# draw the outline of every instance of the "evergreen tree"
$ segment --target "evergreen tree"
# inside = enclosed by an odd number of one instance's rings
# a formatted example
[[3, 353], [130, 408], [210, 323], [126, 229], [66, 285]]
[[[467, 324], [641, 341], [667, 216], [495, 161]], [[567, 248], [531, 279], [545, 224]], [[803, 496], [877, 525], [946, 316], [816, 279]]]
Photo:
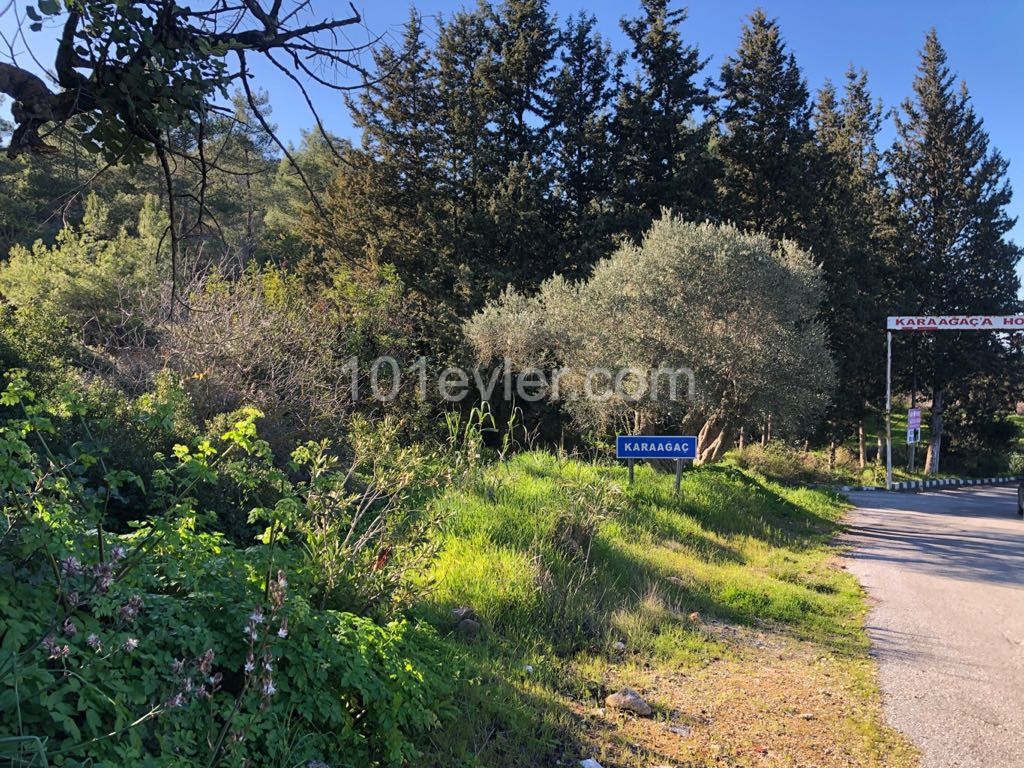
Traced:
[[479, 74], [488, 108], [491, 129], [490, 134], [496, 169], [504, 170], [526, 158], [539, 158], [547, 149], [548, 138], [546, 125], [540, 120], [545, 99], [545, 88], [558, 44], [558, 38], [545, 0], [505, 0], [497, 7], [481, 6], [487, 22], [489, 53], [480, 62]]
[[433, 55], [423, 40], [424, 31], [421, 17], [411, 10], [399, 50], [385, 45], [375, 50], [375, 69], [383, 75], [379, 82], [368, 86], [357, 99], [350, 99], [348, 106], [355, 125], [362, 130], [362, 147], [368, 154], [389, 167], [393, 180], [401, 182], [406, 189], [417, 190], [436, 182], [436, 157], [441, 139], [438, 122], [440, 105], [437, 94], [437, 70]]
[[[265, 233], [258, 256], [263, 263], [269, 262], [279, 266], [292, 267], [304, 262], [306, 267], [311, 267], [310, 258], [316, 251], [314, 245], [324, 237], [324, 219], [333, 219], [334, 214], [325, 207], [326, 217], [315, 211], [306, 188], [307, 182], [321, 201], [325, 202], [325, 195], [341, 164], [339, 157], [353, 156], [349, 141], [317, 131], [304, 131], [299, 146], [291, 151], [294, 161], [294, 165], [286, 159], [279, 160], [270, 187], [268, 204], [264, 216]], [[302, 171], [305, 181], [299, 176], [296, 167]]]
[[806, 247], [814, 247], [809, 231], [815, 192], [813, 178], [813, 136], [810, 124], [811, 108], [807, 87], [792, 52], [788, 52], [777, 23], [757, 9], [743, 28], [738, 51], [723, 64], [721, 75], [721, 98], [716, 111], [721, 127], [717, 148], [723, 167], [721, 186], [721, 215], [745, 229], [765, 232], [775, 238], [792, 238]]
[[324, 198], [323, 218], [315, 211], [313, 226], [320, 243], [330, 249], [329, 258], [357, 264], [374, 275], [389, 264], [408, 287], [435, 299], [451, 292], [452, 265], [439, 234], [442, 216], [439, 193], [441, 174], [438, 159], [442, 141], [436, 62], [423, 40], [423, 25], [418, 15], [412, 11], [399, 47], [381, 46], [373, 53], [379, 78], [365, 88], [357, 98], [347, 100], [354, 124], [363, 131], [360, 150], [348, 150]]
[[445, 223], [459, 271], [457, 302], [461, 309], [472, 309], [510, 283], [528, 289], [558, 268], [557, 218], [551, 204], [548, 130], [542, 116], [548, 99], [545, 90], [557, 41], [545, 3], [534, 0], [510, 0], [496, 9], [484, 1], [474, 11], [458, 13], [442, 28], [437, 50], [443, 143], [441, 154], [445, 203], [450, 209]]
[[497, 183], [489, 189], [485, 244], [479, 260], [488, 264], [485, 287], [480, 299], [492, 297], [509, 284], [530, 289], [559, 268], [558, 221], [550, 199], [549, 128], [543, 117], [548, 98], [546, 93], [558, 37], [545, 0], [505, 0], [491, 12], [488, 25], [489, 53], [482, 62], [483, 97], [487, 100], [489, 146], [480, 148], [489, 155]]
[[614, 225], [610, 209], [610, 192], [612, 177], [612, 151], [610, 145], [611, 106], [614, 94], [611, 84], [611, 48], [595, 29], [595, 17], [582, 14], [568, 19], [561, 35], [560, 63], [548, 86], [550, 97], [546, 119], [550, 125], [553, 186], [558, 208], [563, 254], [557, 270], [568, 277], [580, 277], [598, 260], [609, 253], [613, 244], [609, 235]]
[[[668, 0], [642, 0], [642, 15], [634, 19], [622, 19], [621, 26], [632, 45], [629, 55], [637, 70], [630, 79], [620, 78], [613, 129], [616, 147], [615, 197], [625, 230], [636, 236], [645, 231], [663, 207], [671, 208], [679, 215], [690, 220], [704, 217], [708, 213], [711, 191], [707, 162], [709, 126], [698, 124], [699, 113], [710, 105], [709, 93], [695, 81], [707, 62], [701, 58], [697, 47], [684, 43], [680, 28], [687, 15], [685, 9], [670, 9]], [[626, 62], [620, 56], [620, 70]]]
[[[198, 138], [209, 142], [211, 154], [217, 158], [217, 169], [222, 172], [218, 184], [213, 184], [208, 202], [210, 217], [216, 220], [204, 234], [223, 237], [233, 257], [234, 267], [243, 268], [255, 258], [264, 234], [263, 214], [269, 204], [270, 188], [277, 162], [275, 142], [255, 114], [245, 95], [239, 91], [232, 98], [233, 115], [213, 121], [209, 128], [211, 135]], [[266, 120], [272, 110], [267, 92], [254, 93], [254, 102]]]
[[888, 286], [886, 278], [895, 234], [894, 219], [877, 142], [882, 118], [882, 105], [871, 98], [865, 72], [848, 69], [841, 103], [830, 81], [820, 91], [814, 114], [817, 174], [820, 183], [814, 221], [815, 250], [821, 260], [827, 294], [820, 315], [828, 331], [829, 345], [839, 373], [837, 390], [826, 418], [832, 440], [844, 438], [856, 426], [859, 436], [861, 466], [866, 463], [864, 419], [870, 403], [878, 404], [883, 387], [881, 366], [884, 314], [881, 304]]
[[[989, 144], [989, 138], [973, 109], [965, 83], [957, 87], [934, 29], [926, 37], [912, 98], [905, 101], [896, 122], [897, 138], [889, 159], [896, 193], [906, 224], [906, 243], [900, 254], [899, 271], [903, 302], [892, 314], [1007, 314], [1019, 309], [1019, 282], [1015, 269], [1022, 251], [1005, 237], [1015, 222], [1006, 212], [1012, 193], [1006, 178], [1007, 162]], [[974, 381], [999, 375], [1019, 363], [1012, 348], [994, 334], [942, 332], [921, 339], [921, 374], [932, 402], [930, 439], [925, 470], [934, 474], [939, 471], [946, 411], [970, 400]], [[1009, 392], [1000, 409], [1005, 409], [1019, 393], [1019, 382], [1015, 392]]]

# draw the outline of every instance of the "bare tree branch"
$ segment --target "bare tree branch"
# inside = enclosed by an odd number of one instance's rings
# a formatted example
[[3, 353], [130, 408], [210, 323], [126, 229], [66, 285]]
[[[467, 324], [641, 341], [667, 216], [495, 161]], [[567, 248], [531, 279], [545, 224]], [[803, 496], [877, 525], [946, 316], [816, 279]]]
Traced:
[[[83, 128], [101, 150], [111, 144], [114, 155], [126, 140], [118, 137], [118, 131], [140, 138], [155, 150], [163, 129], [209, 107], [226, 85], [242, 74], [227, 67], [228, 52], [271, 54], [276, 51], [294, 57], [314, 58], [336, 70], [367, 74], [351, 56], [362, 48], [338, 43], [338, 31], [362, 23], [362, 16], [350, 2], [350, 14], [307, 23], [299, 22], [300, 13], [312, 10], [308, 0], [297, 2], [282, 19], [283, 1], [240, 0], [238, 4], [209, 0], [205, 8], [182, 7], [171, 0], [138, 0], [126, 4], [103, 0], [82, 0], [64, 17], [53, 68], [56, 91], [40, 76], [17, 65], [11, 49], [8, 62], [0, 62], [0, 92], [12, 97], [15, 128], [7, 152], [9, 156], [52, 151], [42, 137], [46, 123], [64, 124], [81, 115], [90, 117]], [[315, 74], [304, 61], [300, 71], [324, 86], [342, 88], [341, 84]], [[18, 18], [19, 33], [24, 40], [25, 19]], [[89, 131], [89, 125], [102, 124], [103, 130]]]

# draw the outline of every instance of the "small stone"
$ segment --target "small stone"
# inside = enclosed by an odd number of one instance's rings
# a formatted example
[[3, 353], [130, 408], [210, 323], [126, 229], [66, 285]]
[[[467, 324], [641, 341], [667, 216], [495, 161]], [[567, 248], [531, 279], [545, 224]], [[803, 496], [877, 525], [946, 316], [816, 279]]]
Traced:
[[456, 625], [456, 631], [460, 634], [466, 637], [474, 637], [479, 634], [481, 627], [479, 622], [470, 618], [465, 618]]
[[597, 760], [590, 758], [580, 761], [581, 768], [603, 768]]
[[811, 720], [815, 719], [815, 715], [812, 713], [803, 713], [799, 716], [805, 720]]
[[612, 645], [612, 649], [617, 653], [621, 653], [625, 652], [626, 648], [626, 644], [621, 641], [615, 641]]
[[642, 717], [650, 717], [653, 712], [648, 703], [635, 691], [627, 687], [625, 687], [614, 693], [608, 696], [605, 701], [606, 705], [611, 708], [632, 712]]
[[690, 622], [695, 624], [700, 623], [701, 618], [698, 612], [694, 611], [688, 615], [688, 619]]
[[524, 666], [524, 672], [529, 675], [532, 675], [534, 671], [534, 666], [528, 664]]
[[668, 731], [682, 737], [686, 738], [692, 735], [692, 730], [690, 726], [686, 725], [673, 725], [668, 727]]

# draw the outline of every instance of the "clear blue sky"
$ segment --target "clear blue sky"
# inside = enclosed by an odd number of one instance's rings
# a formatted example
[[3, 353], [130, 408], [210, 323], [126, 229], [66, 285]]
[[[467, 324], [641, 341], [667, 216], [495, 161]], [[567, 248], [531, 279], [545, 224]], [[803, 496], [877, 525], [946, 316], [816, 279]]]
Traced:
[[[1020, 48], [1024, 26], [1024, 3], [1019, 0], [975, 0], [969, 3], [946, 0], [864, 0], [855, 3], [818, 0], [695, 0], [688, 4], [689, 18], [682, 31], [711, 61], [706, 73], [716, 75], [723, 59], [736, 48], [742, 21], [758, 5], [777, 20], [813, 92], [829, 77], [838, 83], [849, 64], [867, 69], [874, 94], [890, 109], [910, 94], [919, 51], [926, 31], [935, 25], [955, 73], [968, 84], [976, 111], [983, 118], [993, 144], [1010, 162], [1010, 179], [1016, 194], [1011, 213], [1024, 220], [1024, 59]], [[274, 107], [273, 118], [283, 137], [293, 140], [313, 122], [294, 87], [275, 69], [259, 71], [259, 85], [269, 91]], [[561, 17], [583, 10], [596, 14], [601, 31], [618, 50], [626, 47], [618, 22], [621, 16], [636, 13], [632, 3], [606, 0], [551, 0], [551, 10]], [[405, 0], [386, 0], [368, 5], [357, 1], [367, 27], [348, 33], [354, 43], [378, 34], [397, 37], [411, 5]], [[354, 138], [346, 111], [336, 94], [314, 91], [329, 130]], [[422, 0], [415, 4], [431, 30], [436, 16], [449, 14], [462, 4], [440, 0]], [[52, 51], [52, 42], [32, 39], [55, 33], [29, 36], [41, 57]], [[324, 15], [338, 11], [340, 0], [315, 0]], [[1024, 221], [1020, 221], [1013, 232], [1016, 242], [1024, 242]], [[893, 138], [891, 120], [882, 135], [883, 147]], [[0, 29], [9, 30], [14, 20], [8, 15], [0, 19]]]

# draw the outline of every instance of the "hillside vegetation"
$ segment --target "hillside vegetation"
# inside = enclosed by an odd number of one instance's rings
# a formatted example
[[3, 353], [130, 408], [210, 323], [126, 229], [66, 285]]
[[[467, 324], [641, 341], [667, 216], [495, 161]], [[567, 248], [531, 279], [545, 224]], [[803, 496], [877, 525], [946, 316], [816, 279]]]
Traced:
[[[465, 716], [447, 731], [447, 744], [461, 744], [487, 765], [569, 764], [590, 754], [606, 765], [653, 765], [658, 761], [684, 765], [749, 764], [789, 765], [812, 759], [815, 765], [912, 765], [911, 752], [881, 723], [863, 627], [864, 601], [856, 580], [837, 565], [835, 539], [846, 504], [836, 495], [785, 487], [731, 467], [707, 467], [684, 473], [680, 497], [674, 497], [671, 477], [643, 467], [630, 487], [624, 468], [534, 452], [492, 465], [466, 487], [443, 497], [446, 518], [441, 553], [432, 573], [437, 587], [424, 605], [439, 623], [448, 620], [452, 608], [469, 607], [482, 625], [478, 635], [457, 640], [482, 681]], [[622, 686], [635, 687], [655, 708], [650, 722], [604, 709], [604, 698]], [[457, 755], [446, 753], [436, 761], [441, 766]]]
[[[865, 597], [841, 563], [843, 499], [800, 485], [875, 480], [869, 452], [885, 405], [886, 317], [913, 313], [1015, 314], [1023, 309], [1007, 167], [933, 29], [925, 34], [907, 100], [883, 105], [857, 66], [809, 84], [778, 18], [751, 8], [730, 52], [694, 39], [686, 9], [666, 0], [641, 0], [605, 19], [540, 0], [480, 0], [426, 19], [413, 7], [402, 30], [379, 25], [387, 9], [305, 0], [32, 0], [0, 3], [0, 19], [19, 43], [0, 52], [0, 466], [0, 768], [349, 768], [573, 766], [592, 756], [606, 768], [673, 766], [913, 766], [916, 756], [882, 724], [864, 627]], [[919, 466], [930, 475], [1022, 465], [1012, 411], [1024, 398], [1024, 334], [897, 333], [892, 349], [892, 398], [927, 409]], [[693, 435], [678, 498], [669, 475], [641, 465], [632, 483], [612, 456], [617, 436]]]
[[[843, 502], [821, 492], [787, 489], [731, 467], [705, 467], [685, 474], [678, 500], [668, 477], [642, 467], [630, 486], [621, 467], [535, 452], [489, 457], [471, 423], [444, 442], [399, 449], [387, 425], [359, 428], [351, 467], [342, 467], [315, 443], [296, 448], [287, 467], [278, 463], [257, 433], [252, 410], [224, 419], [216, 431], [156, 454], [148, 466], [120, 467], [96, 403], [67, 391], [42, 399], [17, 375], [3, 394], [3, 475], [8, 525], [2, 541], [0, 693], [7, 732], [0, 745], [16, 765], [296, 765], [539, 765], [597, 754], [610, 765], [642, 765], [654, 753], [700, 765], [749, 750], [751, 738], [782, 763], [822, 748], [866, 766], [896, 742], [880, 725], [862, 623], [864, 604], [856, 582], [832, 562]], [[152, 436], [175, 425], [172, 406], [145, 397], [120, 415]], [[603, 709], [603, 698], [623, 684], [637, 689], [654, 706], [654, 717], [640, 720]], [[719, 704], [703, 699], [711, 680], [725, 675]], [[758, 682], [768, 660], [775, 680]]]

